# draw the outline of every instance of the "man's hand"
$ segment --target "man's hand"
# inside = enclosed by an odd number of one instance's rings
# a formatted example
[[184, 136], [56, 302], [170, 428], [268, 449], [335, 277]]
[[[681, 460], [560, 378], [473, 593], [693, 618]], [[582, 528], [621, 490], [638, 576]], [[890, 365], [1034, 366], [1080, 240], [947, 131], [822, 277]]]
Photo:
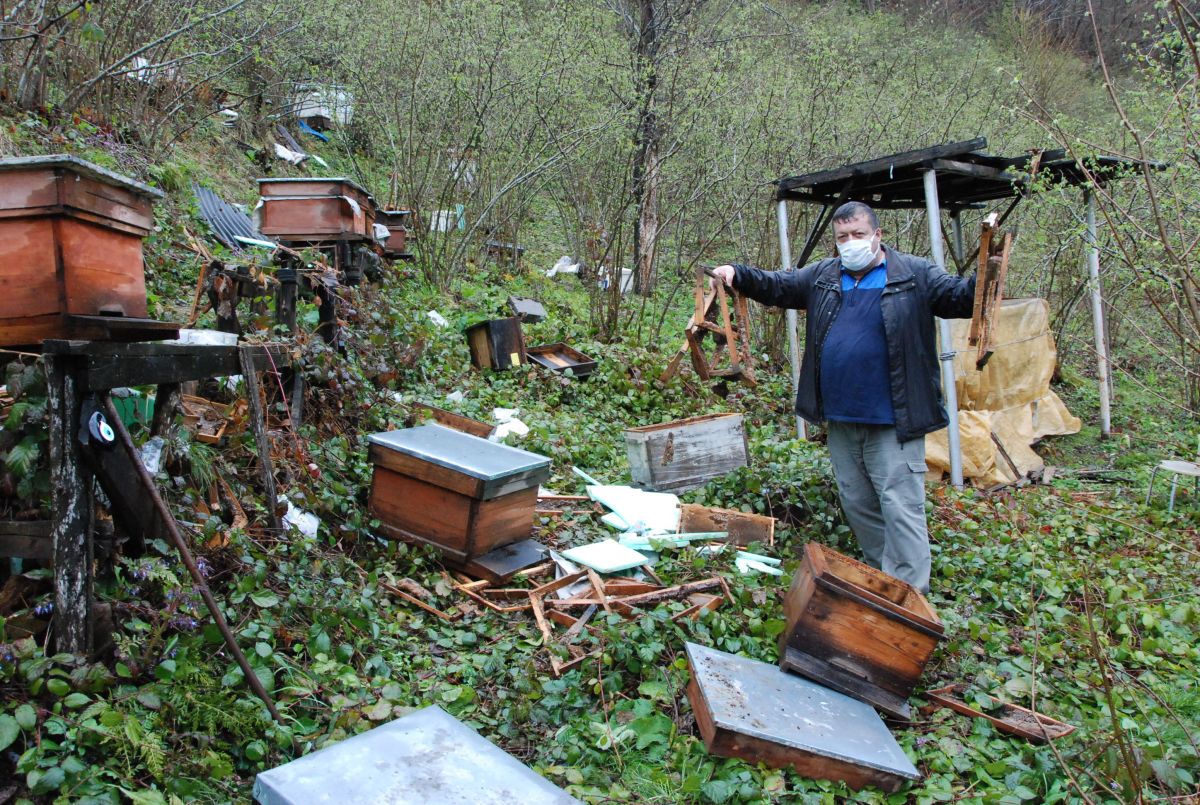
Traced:
[[732, 265], [727, 264], [714, 268], [712, 272], [715, 279], [722, 281], [727, 287], [732, 288], [736, 271]]

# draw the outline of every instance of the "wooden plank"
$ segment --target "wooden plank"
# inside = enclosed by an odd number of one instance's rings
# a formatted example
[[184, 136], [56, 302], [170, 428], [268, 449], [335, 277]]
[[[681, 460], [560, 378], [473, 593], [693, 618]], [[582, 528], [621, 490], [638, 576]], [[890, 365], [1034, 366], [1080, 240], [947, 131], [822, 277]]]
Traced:
[[1021, 706], [1002, 701], [994, 697], [987, 697], [999, 705], [995, 713], [984, 713], [970, 706], [962, 699], [966, 686], [958, 684], [927, 691], [925, 695], [932, 701], [967, 716], [984, 719], [1000, 731], [1018, 736], [1035, 743], [1044, 743], [1050, 740], [1064, 737], [1075, 730], [1074, 726]]
[[55, 580], [55, 608], [53, 616], [54, 650], [87, 656], [92, 647], [92, 628], [93, 560], [91, 474], [81, 461], [76, 434], [81, 411], [80, 368], [78, 360], [65, 356], [47, 356], [46, 361], [50, 441], [51, 481], [54, 514], [53, 545]]
[[770, 546], [774, 544], [774, 534], [776, 518], [733, 510], [682, 503], [679, 533], [716, 532], [724, 531], [728, 533], [728, 541], [736, 545], [745, 546], [757, 541]]
[[[217, 345], [180, 345], [139, 343], [119, 344], [108, 342], [61, 340], [47, 340], [42, 347], [46, 354], [79, 355], [85, 357], [86, 373], [82, 387], [83, 392], [130, 386], [168, 384], [241, 374], [243, 370], [238, 347]], [[288, 352], [281, 345], [242, 345], [258, 371], [289, 366], [291, 361]]]
[[260, 467], [263, 482], [268, 521], [276, 532], [282, 534], [283, 524], [277, 512], [278, 505], [278, 495], [270, 452], [270, 445], [265, 423], [258, 372], [254, 362], [253, 347], [239, 348], [239, 356], [243, 377], [246, 385], [251, 427], [255, 436]]
[[800, 188], [809, 188], [860, 177], [879, 172], [922, 165], [933, 160], [963, 155], [987, 147], [987, 138], [979, 137], [971, 140], [955, 142], [882, 157], [833, 169], [782, 179], [777, 182], [778, 189], [777, 198], [789, 198]]
[[151, 499], [143, 492], [137, 471], [123, 451], [92, 443], [82, 448], [81, 453], [89, 468], [96, 477], [109, 500], [115, 525], [130, 538], [128, 554], [139, 555], [144, 552], [146, 544], [152, 540], [169, 538], [169, 534]]
[[485, 439], [489, 437], [495, 430], [495, 426], [421, 402], [415, 402], [412, 406], [413, 411], [412, 420], [413, 424], [420, 424], [426, 419], [432, 419], [441, 425]]
[[[999, 315], [999, 308], [1002, 301], [1005, 281], [1013, 239], [1012, 232], [1006, 232], [1003, 239], [1000, 257], [989, 259], [988, 271], [983, 308], [981, 312], [982, 323], [976, 362], [976, 369], [981, 371], [993, 353], [992, 346]], [[998, 265], [994, 269], [992, 264], [998, 260]]]
[[53, 521], [0, 521], [0, 557], [18, 557], [43, 561], [53, 560]]
[[993, 212], [981, 224], [975, 292], [973, 304], [973, 311], [968, 333], [968, 346], [977, 346], [982, 326], [982, 318], [986, 293], [988, 266], [991, 253], [991, 243], [996, 229], [998, 214]]
[[394, 586], [387, 584], [383, 584], [384, 589], [393, 595], [416, 606], [421, 609], [442, 619], [451, 622], [459, 620], [462, 616], [461, 612], [451, 615], [436, 608], [422, 601], [416, 597]]

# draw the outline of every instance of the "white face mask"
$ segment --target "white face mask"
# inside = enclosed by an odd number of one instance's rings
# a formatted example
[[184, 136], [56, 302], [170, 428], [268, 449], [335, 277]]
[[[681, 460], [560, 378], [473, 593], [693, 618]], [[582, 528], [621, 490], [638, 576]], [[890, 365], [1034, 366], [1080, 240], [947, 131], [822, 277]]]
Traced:
[[854, 272], [863, 270], [873, 262], [878, 250], [873, 244], [874, 238], [867, 239], [851, 239], [837, 244], [839, 255], [843, 266], [849, 271]]

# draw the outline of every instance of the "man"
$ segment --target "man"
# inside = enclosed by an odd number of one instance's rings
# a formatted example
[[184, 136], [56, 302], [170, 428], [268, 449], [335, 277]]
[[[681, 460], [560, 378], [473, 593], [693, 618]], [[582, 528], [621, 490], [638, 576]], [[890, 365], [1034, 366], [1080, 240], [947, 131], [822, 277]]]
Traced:
[[954, 277], [927, 260], [884, 246], [876, 213], [864, 203], [850, 201], [835, 210], [833, 222], [839, 257], [822, 260], [795, 271], [770, 272], [743, 265], [724, 265], [714, 270], [718, 278], [745, 295], [767, 305], [807, 310], [805, 347], [795, 410], [809, 422], [826, 422], [829, 450], [843, 510], [869, 564], [914, 585], [923, 592], [929, 591], [930, 555], [924, 506], [925, 434], [947, 426], [939, 381], [933, 317], [964, 318], [972, 315], [975, 279]]

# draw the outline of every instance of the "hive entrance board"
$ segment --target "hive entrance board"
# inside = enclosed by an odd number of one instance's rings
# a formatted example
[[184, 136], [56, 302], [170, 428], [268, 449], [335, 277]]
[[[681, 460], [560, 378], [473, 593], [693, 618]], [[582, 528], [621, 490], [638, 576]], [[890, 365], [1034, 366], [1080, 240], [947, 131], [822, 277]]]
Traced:
[[687, 691], [702, 738], [711, 754], [762, 763], [775, 768], [792, 767], [803, 776], [844, 782], [856, 790], [872, 784], [886, 791], [896, 791], [906, 782], [921, 776], [890, 733], [879, 715], [867, 704], [782, 671], [771, 665], [691, 643], [686, 644], [692, 678]]
[[726, 288], [723, 282], [717, 281], [708, 286], [712, 270], [698, 265], [694, 287], [695, 309], [685, 331], [685, 342], [660, 376], [660, 382], [665, 382], [676, 374], [684, 356], [690, 356], [693, 368], [702, 380], [718, 379], [741, 381], [752, 387], [757, 385], [750, 345], [748, 301], [746, 297]]
[[973, 314], [968, 335], [968, 345], [977, 347], [976, 370], [982, 370], [993, 353], [992, 345], [1000, 304], [1003, 298], [1004, 286], [1013, 239], [1011, 231], [1001, 234], [998, 229], [998, 214], [993, 213], [982, 222], [977, 276]]

